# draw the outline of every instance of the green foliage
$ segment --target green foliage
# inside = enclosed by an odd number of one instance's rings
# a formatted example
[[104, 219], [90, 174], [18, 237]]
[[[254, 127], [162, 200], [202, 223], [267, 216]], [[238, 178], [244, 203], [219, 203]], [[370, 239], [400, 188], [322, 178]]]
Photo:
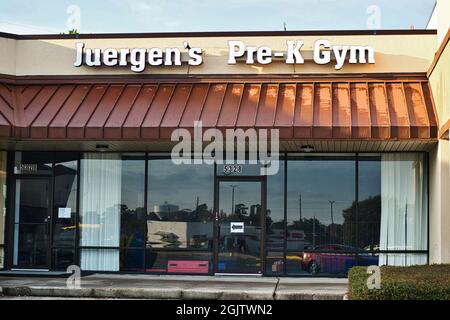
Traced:
[[367, 267], [354, 267], [350, 269], [348, 274], [349, 284], [349, 297], [353, 300], [450, 300], [450, 265], [427, 265], [423, 266], [398, 267], [390, 266], [381, 266], [381, 288], [369, 290], [367, 286], [367, 279], [371, 275], [367, 273]]
[[[68, 34], [71, 35], [78, 35], [80, 34], [78, 30], [76, 29], [70, 29], [72, 30], [68, 30]], [[64, 32], [59, 33], [62, 35], [67, 34]]]

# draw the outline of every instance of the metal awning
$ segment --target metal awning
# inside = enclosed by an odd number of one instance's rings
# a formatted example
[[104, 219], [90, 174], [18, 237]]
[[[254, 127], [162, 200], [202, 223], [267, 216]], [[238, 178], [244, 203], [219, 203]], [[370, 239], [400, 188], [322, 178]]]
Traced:
[[426, 80], [390, 81], [338, 81], [299, 81], [293, 82], [279, 81], [247, 82], [243, 81], [199, 82], [122, 83], [96, 83], [24, 85], [0, 84], [0, 136], [19, 139], [114, 140], [146, 140], [169, 139], [173, 130], [179, 128], [192, 128], [195, 121], [203, 121], [203, 128], [276, 128], [280, 130], [280, 138], [286, 140], [302, 139], [335, 140], [384, 140], [437, 139], [438, 126], [429, 84]]

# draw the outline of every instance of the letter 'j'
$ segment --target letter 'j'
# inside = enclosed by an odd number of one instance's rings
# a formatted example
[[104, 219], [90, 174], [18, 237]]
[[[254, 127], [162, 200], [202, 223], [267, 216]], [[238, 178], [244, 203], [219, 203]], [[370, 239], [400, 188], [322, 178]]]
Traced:
[[75, 68], [76, 67], [80, 67], [82, 65], [83, 61], [83, 51], [85, 44], [83, 43], [76, 43], [76, 59], [74, 63]]

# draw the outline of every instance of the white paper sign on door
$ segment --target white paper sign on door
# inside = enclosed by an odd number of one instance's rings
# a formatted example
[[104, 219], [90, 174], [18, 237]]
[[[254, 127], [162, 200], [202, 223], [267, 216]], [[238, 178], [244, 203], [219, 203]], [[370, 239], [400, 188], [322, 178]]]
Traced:
[[58, 218], [65, 219], [70, 219], [71, 217], [71, 208], [58, 208]]
[[230, 225], [230, 232], [233, 233], [244, 233], [244, 222], [231, 222]]

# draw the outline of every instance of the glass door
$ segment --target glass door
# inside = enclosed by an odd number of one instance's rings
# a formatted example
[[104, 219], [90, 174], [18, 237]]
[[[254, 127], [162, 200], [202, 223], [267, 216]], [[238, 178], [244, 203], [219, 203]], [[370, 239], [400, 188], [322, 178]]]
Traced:
[[241, 274], [262, 274], [263, 266], [262, 252], [263, 252], [263, 229], [265, 217], [265, 206], [263, 194], [264, 189], [264, 180], [246, 181], [232, 179], [218, 180], [218, 195], [216, 211], [216, 273]]
[[13, 267], [27, 269], [49, 269], [49, 247], [51, 210], [50, 201], [51, 189], [50, 178], [21, 177], [16, 179], [15, 202], [14, 231], [13, 258]]

